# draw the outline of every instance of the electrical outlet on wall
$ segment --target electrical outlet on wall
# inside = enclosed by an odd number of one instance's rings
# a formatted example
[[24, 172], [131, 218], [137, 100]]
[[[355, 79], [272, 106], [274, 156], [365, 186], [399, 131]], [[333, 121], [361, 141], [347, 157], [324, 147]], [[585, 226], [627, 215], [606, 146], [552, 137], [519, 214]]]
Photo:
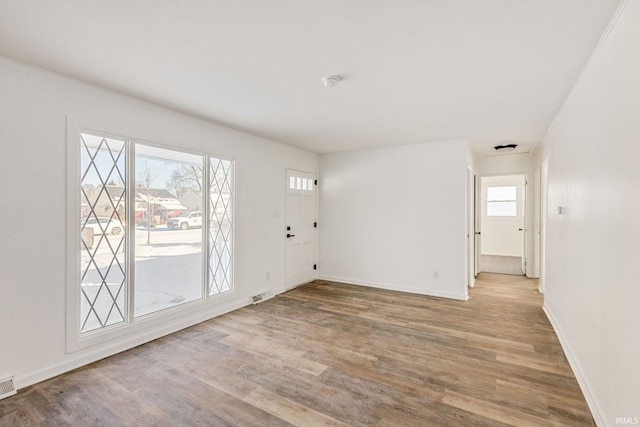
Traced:
[[265, 277], [265, 278], [268, 282], [271, 278], [271, 274], [270, 272], [266, 272]]
[[440, 278], [439, 271], [434, 271], [433, 274], [433, 279], [438, 279]]

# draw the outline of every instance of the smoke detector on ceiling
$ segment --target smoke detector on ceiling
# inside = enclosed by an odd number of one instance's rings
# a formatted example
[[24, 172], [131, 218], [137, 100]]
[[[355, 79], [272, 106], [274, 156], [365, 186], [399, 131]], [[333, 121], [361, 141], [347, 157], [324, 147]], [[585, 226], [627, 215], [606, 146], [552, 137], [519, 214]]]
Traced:
[[493, 147], [497, 152], [504, 153], [510, 152], [515, 150], [517, 146], [517, 144], [505, 144], [503, 145], [497, 145]]
[[340, 76], [332, 75], [331, 76], [327, 76], [322, 78], [322, 81], [325, 87], [330, 88], [334, 87], [335, 86], [339, 83], [341, 79]]

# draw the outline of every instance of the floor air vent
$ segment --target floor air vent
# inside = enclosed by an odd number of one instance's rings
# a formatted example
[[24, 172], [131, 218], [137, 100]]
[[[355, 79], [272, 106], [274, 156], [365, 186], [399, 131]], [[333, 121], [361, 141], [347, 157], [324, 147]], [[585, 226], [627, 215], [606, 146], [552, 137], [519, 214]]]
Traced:
[[12, 376], [11, 378], [0, 380], [0, 399], [3, 399], [16, 394], [16, 391], [14, 383]]
[[268, 290], [257, 294], [251, 297], [253, 305], [254, 304], [256, 304], [265, 300], [272, 298], [274, 295], [272, 290]]

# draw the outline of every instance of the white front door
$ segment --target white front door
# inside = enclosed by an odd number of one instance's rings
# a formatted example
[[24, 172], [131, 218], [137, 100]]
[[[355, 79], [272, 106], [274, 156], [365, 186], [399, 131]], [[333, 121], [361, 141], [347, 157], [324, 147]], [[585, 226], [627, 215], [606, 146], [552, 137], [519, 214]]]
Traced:
[[287, 170], [286, 217], [285, 233], [286, 241], [286, 287], [290, 288], [314, 280], [316, 276], [315, 266], [316, 262], [316, 244], [317, 236], [316, 201], [317, 195], [316, 176], [310, 173]]

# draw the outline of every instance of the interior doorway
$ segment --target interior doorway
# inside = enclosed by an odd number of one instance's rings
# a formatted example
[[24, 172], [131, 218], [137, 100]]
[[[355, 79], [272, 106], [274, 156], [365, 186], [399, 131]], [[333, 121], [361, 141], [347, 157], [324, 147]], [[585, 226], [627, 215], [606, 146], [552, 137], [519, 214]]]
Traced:
[[478, 271], [482, 272], [519, 275], [525, 275], [527, 260], [526, 241], [527, 221], [526, 214], [527, 210], [526, 203], [527, 184], [526, 175], [522, 174], [481, 177], [479, 188], [480, 192], [478, 215], [479, 234], [477, 249], [479, 266]]

